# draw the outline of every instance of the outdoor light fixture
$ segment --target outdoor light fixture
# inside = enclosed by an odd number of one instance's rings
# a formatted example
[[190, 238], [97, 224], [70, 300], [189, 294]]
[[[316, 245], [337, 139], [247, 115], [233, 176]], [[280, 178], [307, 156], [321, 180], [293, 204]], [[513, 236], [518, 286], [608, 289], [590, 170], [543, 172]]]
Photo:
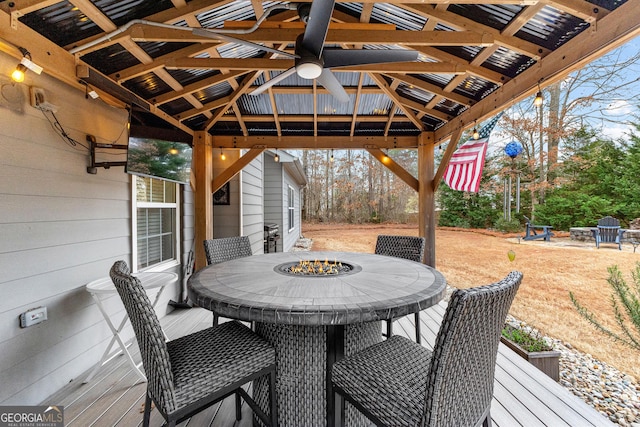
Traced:
[[277, 152], [277, 148], [276, 151], [274, 158], [274, 162], [279, 162], [280, 160], [280, 158]]
[[44, 69], [31, 61], [31, 56], [30, 52], [26, 49], [18, 46], [18, 50], [22, 53], [23, 57], [20, 62], [16, 67], [16, 69], [12, 72], [11, 77], [14, 81], [19, 83], [24, 81], [26, 71], [28, 69], [39, 75]]
[[534, 99], [533, 103], [534, 105], [539, 107], [540, 106], [543, 104], [543, 98], [542, 93], [540, 89], [540, 85], [538, 83], [538, 91]]
[[474, 140], [478, 140], [480, 136], [477, 127], [477, 122], [476, 120], [473, 130], [473, 138]]
[[15, 82], [19, 83], [23, 82], [25, 77], [25, 73], [27, 70], [26, 66], [22, 65], [24, 64], [19, 63], [14, 71], [12, 72], [11, 77]]
[[220, 149], [221, 150], [220, 153], [220, 158], [222, 161], [226, 160], [226, 156], [222, 150], [222, 146]]

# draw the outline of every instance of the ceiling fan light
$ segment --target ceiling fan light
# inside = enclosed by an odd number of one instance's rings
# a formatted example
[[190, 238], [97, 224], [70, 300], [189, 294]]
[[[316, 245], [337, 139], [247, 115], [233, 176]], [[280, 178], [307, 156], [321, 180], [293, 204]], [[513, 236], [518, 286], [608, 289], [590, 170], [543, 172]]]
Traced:
[[320, 76], [322, 72], [322, 66], [316, 63], [310, 62], [304, 62], [296, 65], [296, 71], [299, 76], [306, 79], [314, 79]]

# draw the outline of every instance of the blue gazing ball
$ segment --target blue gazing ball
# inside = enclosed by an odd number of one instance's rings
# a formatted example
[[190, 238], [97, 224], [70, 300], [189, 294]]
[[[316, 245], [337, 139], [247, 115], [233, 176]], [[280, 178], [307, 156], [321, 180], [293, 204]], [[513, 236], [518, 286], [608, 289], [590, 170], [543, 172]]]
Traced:
[[516, 141], [512, 141], [507, 144], [504, 149], [505, 154], [512, 158], [513, 159], [522, 153], [523, 149], [522, 145], [520, 142]]

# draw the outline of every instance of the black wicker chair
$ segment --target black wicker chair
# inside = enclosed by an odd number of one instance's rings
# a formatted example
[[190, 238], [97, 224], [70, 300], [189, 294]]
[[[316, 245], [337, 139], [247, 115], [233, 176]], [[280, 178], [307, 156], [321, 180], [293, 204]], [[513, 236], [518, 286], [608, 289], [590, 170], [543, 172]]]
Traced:
[[[210, 239], [204, 241], [204, 245], [205, 253], [208, 265], [215, 264], [238, 258], [252, 256], [251, 244], [248, 236], [236, 236], [234, 237]], [[219, 318], [215, 311], [213, 314], [213, 326], [217, 326]]]
[[[331, 380], [335, 391], [343, 396], [378, 426], [407, 426], [467, 427], [483, 425], [491, 426], [490, 409], [493, 392], [495, 367], [500, 336], [509, 309], [522, 279], [522, 273], [513, 271], [502, 281], [486, 286], [454, 291], [446, 311], [432, 352], [404, 337], [396, 336], [343, 359], [333, 365]], [[344, 425], [344, 406], [341, 411]]]
[[[418, 262], [423, 262], [425, 247], [425, 238], [421, 237], [409, 236], [379, 235], [376, 244], [375, 253], [377, 254], [402, 258]], [[416, 342], [421, 343], [420, 320], [420, 312], [415, 312], [415, 320]], [[386, 324], [386, 337], [392, 337], [393, 320], [388, 320]]]
[[[147, 386], [143, 425], [149, 425], [152, 400], [170, 427], [234, 393], [236, 397], [236, 419], [241, 419], [240, 396], [250, 405], [256, 414], [266, 425], [277, 426], [277, 418], [275, 388], [275, 351], [272, 346], [241, 323], [232, 321], [166, 342], [157, 316], [148, 297], [139, 280], [131, 274], [125, 261], [117, 261], [111, 269], [110, 276], [122, 300], [134, 330], [140, 348], [144, 370], [147, 377]], [[268, 378], [270, 386], [270, 417], [264, 413], [242, 387], [246, 383], [262, 377]]]

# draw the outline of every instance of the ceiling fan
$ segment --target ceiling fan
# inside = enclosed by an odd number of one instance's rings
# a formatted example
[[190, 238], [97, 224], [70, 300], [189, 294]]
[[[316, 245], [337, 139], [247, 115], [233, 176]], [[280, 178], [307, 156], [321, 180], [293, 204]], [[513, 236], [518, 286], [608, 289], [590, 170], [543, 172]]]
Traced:
[[296, 73], [303, 79], [314, 79], [324, 87], [337, 99], [342, 102], [349, 102], [349, 96], [331, 70], [335, 68], [368, 64], [414, 61], [418, 58], [418, 52], [410, 50], [396, 49], [373, 50], [369, 49], [352, 50], [348, 49], [324, 49], [324, 44], [336, 0], [313, 0], [310, 6], [306, 3], [298, 4], [298, 12], [302, 21], [306, 23], [305, 32], [297, 37], [295, 45], [295, 66], [283, 72], [252, 91], [249, 95], [259, 95], [279, 82]]

